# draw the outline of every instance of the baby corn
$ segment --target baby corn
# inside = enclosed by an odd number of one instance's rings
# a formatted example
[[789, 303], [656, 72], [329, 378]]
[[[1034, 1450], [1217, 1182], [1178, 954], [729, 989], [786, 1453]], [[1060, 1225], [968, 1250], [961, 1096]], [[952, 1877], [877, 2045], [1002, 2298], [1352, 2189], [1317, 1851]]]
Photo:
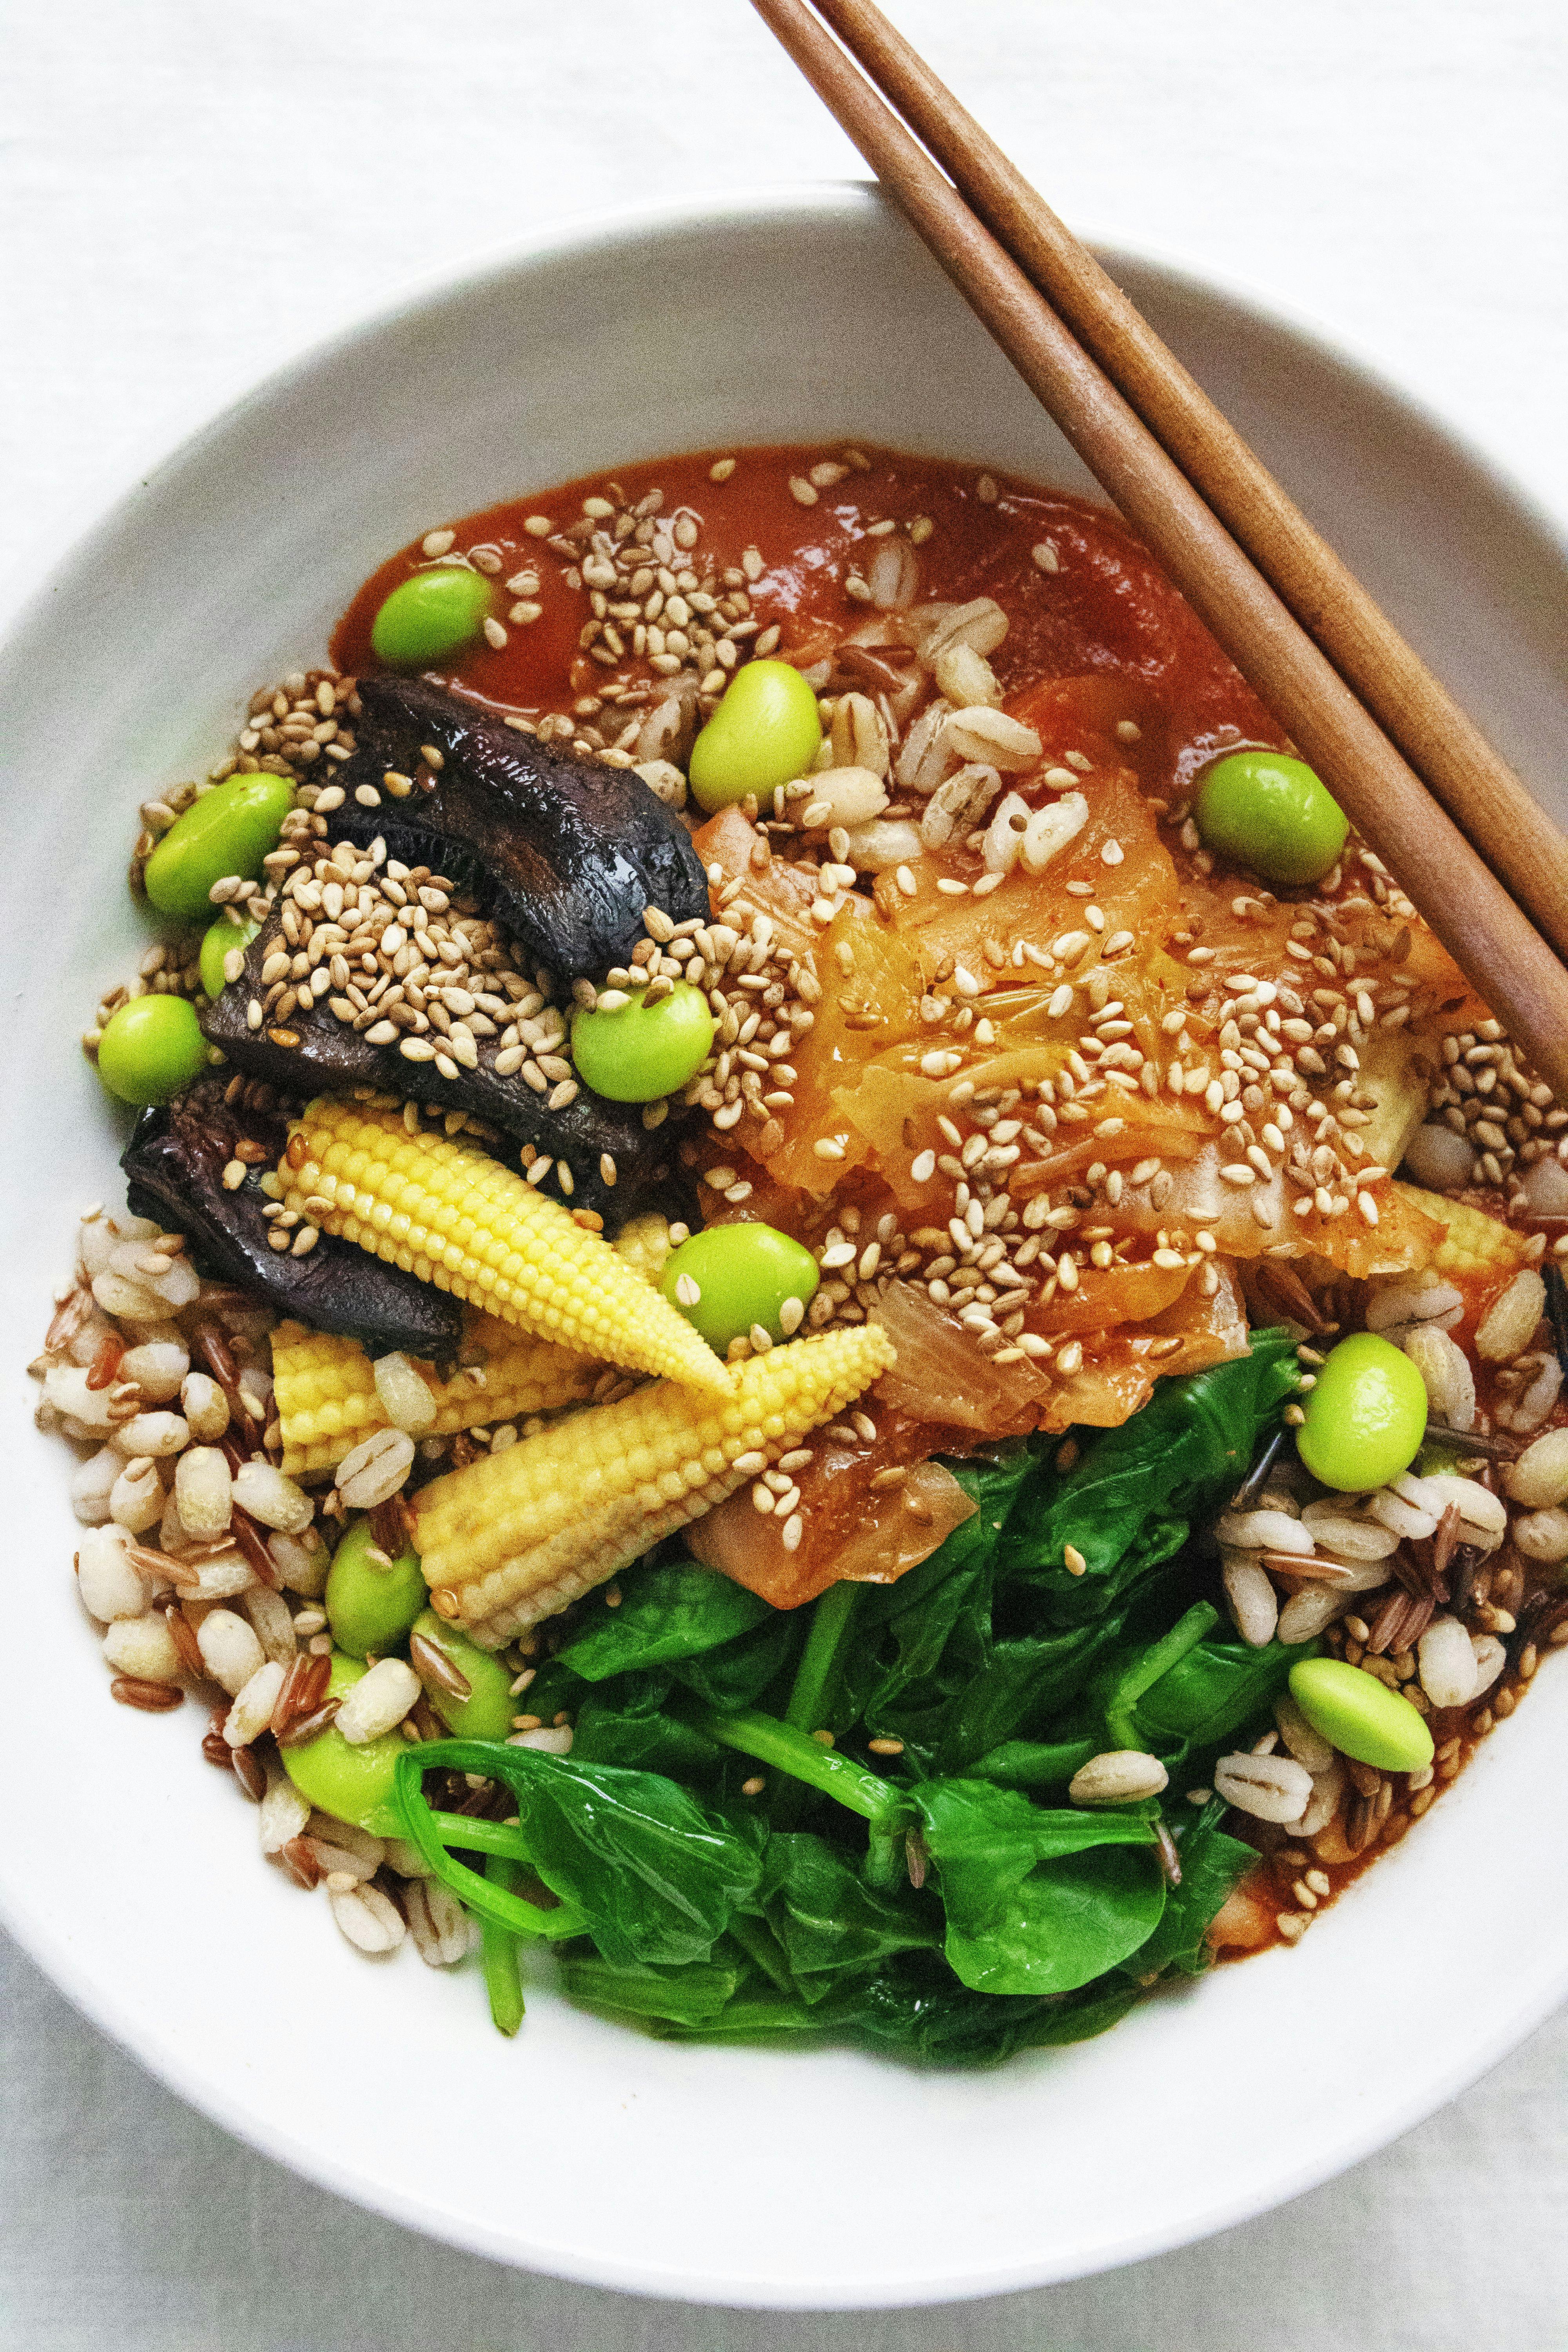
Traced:
[[[390, 1423], [377, 1389], [373, 1360], [359, 1343], [287, 1321], [276, 1328], [272, 1340], [275, 1400], [283, 1436], [282, 1469], [295, 1478], [329, 1471], [362, 1441]], [[482, 1349], [484, 1357], [442, 1380], [433, 1366], [415, 1365], [429, 1388], [435, 1415], [418, 1434], [445, 1435], [482, 1423], [506, 1423], [586, 1401], [601, 1369], [589, 1360], [486, 1317], [475, 1316], [465, 1337], [465, 1355]]]
[[717, 1392], [725, 1388], [724, 1366], [685, 1318], [602, 1238], [470, 1142], [426, 1130], [410, 1133], [399, 1115], [321, 1097], [310, 1104], [294, 1126], [279, 1174], [286, 1202], [313, 1223], [503, 1320], [582, 1354]]
[[591, 1408], [557, 1427], [430, 1484], [413, 1498], [416, 1544], [437, 1610], [493, 1648], [616, 1572], [665, 1536], [705, 1513], [793, 1448], [810, 1429], [836, 1417], [893, 1362], [895, 1350], [879, 1327], [861, 1326], [823, 1333], [725, 1368], [723, 1395], [700, 1395], [666, 1381], [616, 1403]]
[[1505, 1274], [1524, 1264], [1527, 1238], [1485, 1212], [1399, 1181], [1392, 1189], [1421, 1212], [1447, 1227], [1445, 1235], [1423, 1263], [1421, 1270], [1446, 1275], [1479, 1273]]

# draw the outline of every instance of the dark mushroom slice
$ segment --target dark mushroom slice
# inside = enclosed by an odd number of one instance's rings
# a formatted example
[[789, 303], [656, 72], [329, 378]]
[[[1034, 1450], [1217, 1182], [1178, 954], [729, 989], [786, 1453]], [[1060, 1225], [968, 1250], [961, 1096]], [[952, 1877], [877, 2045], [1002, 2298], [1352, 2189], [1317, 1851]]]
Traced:
[[[122, 1158], [131, 1211], [185, 1234], [190, 1255], [202, 1274], [249, 1290], [279, 1313], [359, 1341], [374, 1356], [398, 1349], [426, 1360], [451, 1360], [458, 1353], [463, 1312], [458, 1300], [352, 1244], [324, 1234], [302, 1258], [270, 1247], [260, 1175], [279, 1158], [288, 1139], [284, 1113], [229, 1101], [224, 1078], [204, 1078], [171, 1105], [143, 1111]], [[245, 1145], [265, 1153], [233, 1191], [224, 1187], [223, 1173]]]
[[[565, 982], [626, 964], [643, 932], [643, 909], [655, 904], [676, 924], [710, 915], [707, 874], [686, 828], [632, 769], [558, 751], [473, 702], [419, 679], [374, 676], [360, 679], [354, 753], [334, 774], [349, 803], [333, 823], [356, 840], [379, 828], [375, 814], [356, 805], [353, 794], [364, 785], [381, 793], [384, 817], [471, 853], [489, 878], [492, 911], [531, 961]], [[388, 772], [416, 780], [413, 792], [398, 801], [384, 793], [383, 779]], [[449, 853], [440, 846], [424, 853], [429, 863], [453, 874]], [[426, 746], [439, 752], [438, 770], [423, 757]]]
[[[515, 1164], [522, 1150], [552, 1160], [547, 1194], [595, 1212], [612, 1234], [634, 1215], [658, 1206], [671, 1213], [680, 1121], [678, 1108], [657, 1129], [645, 1128], [638, 1107], [616, 1104], [580, 1086], [575, 1099], [553, 1111], [520, 1075], [497, 1073], [498, 1039], [476, 1040], [476, 1065], [447, 1077], [433, 1062], [410, 1060], [393, 1044], [374, 1045], [324, 1001], [295, 1006], [285, 1025], [248, 1026], [248, 1004], [267, 996], [259, 977], [268, 957], [284, 944], [281, 908], [278, 907], [247, 950], [243, 974], [200, 1016], [204, 1033], [233, 1067], [301, 1101], [314, 1095], [369, 1090], [424, 1103], [447, 1112], [463, 1112], [507, 1139], [497, 1154]], [[402, 852], [414, 846], [410, 835], [389, 826], [385, 837]], [[571, 1174], [570, 1193], [559, 1176], [563, 1161]]]

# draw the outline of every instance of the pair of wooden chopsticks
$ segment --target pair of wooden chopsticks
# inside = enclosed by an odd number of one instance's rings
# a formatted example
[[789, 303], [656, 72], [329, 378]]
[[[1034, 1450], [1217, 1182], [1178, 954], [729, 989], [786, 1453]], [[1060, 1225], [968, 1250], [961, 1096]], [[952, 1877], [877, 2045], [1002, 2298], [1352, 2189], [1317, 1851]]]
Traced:
[[870, 0], [752, 1], [921, 236], [1074, 446], [1542, 1076], [1568, 1100], [1568, 842], [1109, 277]]

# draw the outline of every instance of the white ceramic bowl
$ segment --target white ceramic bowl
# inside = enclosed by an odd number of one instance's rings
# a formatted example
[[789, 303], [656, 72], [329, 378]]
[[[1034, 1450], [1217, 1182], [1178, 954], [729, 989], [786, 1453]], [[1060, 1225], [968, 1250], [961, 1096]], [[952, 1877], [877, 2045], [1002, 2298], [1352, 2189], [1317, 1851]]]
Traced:
[[[212, 757], [253, 685], [315, 657], [348, 594], [384, 555], [433, 521], [596, 467], [683, 447], [850, 435], [1089, 487], [1079, 467], [915, 241], [868, 191], [815, 190], [590, 226], [408, 302], [271, 381], [141, 482], [44, 587], [0, 656], [15, 759], [4, 936], [6, 1283], [0, 1394], [11, 1499], [5, 1561], [14, 1668], [0, 1717], [0, 1911], [64, 1990], [171, 2085], [254, 2145], [344, 2195], [479, 2252], [595, 2284], [723, 2303], [811, 2306], [917, 2303], [1048, 2283], [1171, 2247], [1296, 2194], [1405, 2129], [1493, 2062], [1568, 1991], [1568, 1843], [1540, 1832], [1568, 1806], [1568, 1665], [1557, 1665], [1450, 1798], [1304, 1942], [1139, 2011], [1105, 2040], [973, 2076], [919, 2073], [862, 2055], [680, 2048], [647, 2042], [537, 1994], [514, 2044], [492, 2034], [478, 1981], [355, 1958], [324, 1913], [258, 1861], [253, 1815], [198, 1755], [195, 1709], [153, 1720], [116, 1708], [71, 1585], [66, 1449], [32, 1433], [26, 1379], [83, 1203], [115, 1192], [119, 1125], [75, 1043], [101, 983], [131, 969], [140, 929], [121, 880], [135, 803]], [[1303, 334], [1205, 286], [1123, 257], [1121, 278], [1529, 778], [1562, 775], [1568, 569], [1562, 546], [1510, 489], [1401, 398]]]

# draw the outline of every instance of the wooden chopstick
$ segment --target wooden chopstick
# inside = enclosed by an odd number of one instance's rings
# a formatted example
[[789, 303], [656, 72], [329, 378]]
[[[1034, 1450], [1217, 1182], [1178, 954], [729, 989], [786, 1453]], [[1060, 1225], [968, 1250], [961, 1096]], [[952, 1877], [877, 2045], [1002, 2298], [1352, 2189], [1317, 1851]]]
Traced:
[[972, 208], [1110, 377], [1502, 881], [1561, 955], [1568, 955], [1568, 840], [1229, 423], [1095, 259], [872, 0], [814, 0], [817, 10], [954, 183]]
[[1141, 418], [802, 0], [752, 0], [937, 259], [1098, 479], [1325, 782], [1515, 1040], [1558, 1094], [1568, 1097], [1568, 971]]

